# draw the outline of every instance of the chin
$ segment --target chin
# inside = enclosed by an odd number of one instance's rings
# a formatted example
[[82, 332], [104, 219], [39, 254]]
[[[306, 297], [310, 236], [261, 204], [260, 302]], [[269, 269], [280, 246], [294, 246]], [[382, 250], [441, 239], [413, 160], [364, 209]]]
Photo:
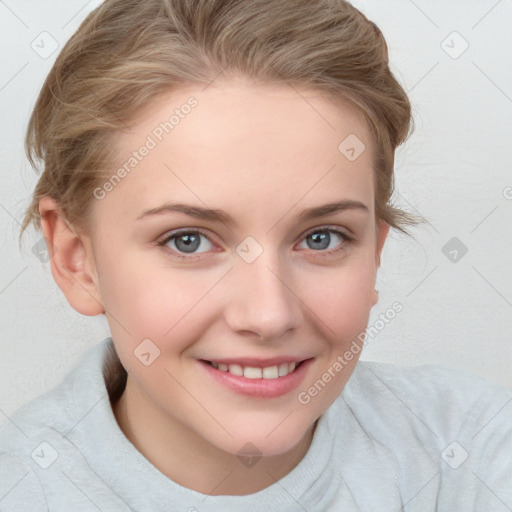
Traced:
[[293, 413], [283, 421], [283, 418], [273, 423], [272, 427], [264, 426], [254, 421], [242, 429], [234, 429], [236, 435], [232, 438], [227, 439], [225, 435], [220, 444], [214, 443], [219, 448], [231, 454], [239, 456], [252, 455], [269, 457], [281, 455], [292, 450], [308, 436], [308, 443], [310, 429], [313, 426], [314, 420], [306, 424], [298, 423], [292, 419]]

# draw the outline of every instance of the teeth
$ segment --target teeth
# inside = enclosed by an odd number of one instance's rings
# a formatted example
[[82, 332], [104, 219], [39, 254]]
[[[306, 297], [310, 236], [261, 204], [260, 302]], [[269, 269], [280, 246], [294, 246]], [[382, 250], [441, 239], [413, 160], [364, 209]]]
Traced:
[[281, 376], [286, 376], [289, 372], [289, 364], [287, 363], [282, 363], [281, 365], [280, 363], [278, 370], [278, 374], [281, 378]]
[[261, 379], [262, 377], [262, 370], [261, 368], [249, 367], [245, 367], [243, 371], [243, 373], [244, 377], [252, 379]]
[[235, 375], [239, 376], [243, 376], [243, 367], [237, 364], [230, 364], [229, 367], [229, 372]]
[[274, 379], [278, 378], [278, 367], [277, 365], [275, 366], [267, 367], [263, 368], [262, 375], [263, 378], [268, 379]]
[[231, 373], [238, 376], [243, 376], [250, 379], [276, 379], [279, 377], [283, 377], [294, 371], [296, 364], [295, 362], [289, 363], [283, 363], [281, 364], [263, 368], [257, 367], [242, 366], [237, 364], [232, 364], [228, 365], [224, 363], [219, 363], [211, 362], [212, 366], [222, 371]]

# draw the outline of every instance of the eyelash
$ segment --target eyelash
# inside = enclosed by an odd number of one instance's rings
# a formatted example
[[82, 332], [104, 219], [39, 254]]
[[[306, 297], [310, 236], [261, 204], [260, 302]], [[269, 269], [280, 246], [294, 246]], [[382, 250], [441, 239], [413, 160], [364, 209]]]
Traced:
[[[188, 234], [199, 234], [205, 237], [210, 243], [215, 244], [211, 238], [206, 232], [199, 228], [195, 228], [193, 229], [184, 229], [172, 232], [161, 240], [157, 241], [157, 245], [162, 247], [165, 250], [171, 251], [173, 257], [183, 260], [193, 260], [202, 259], [201, 255], [206, 253], [191, 253], [186, 256], [166, 246], [167, 243], [181, 235]], [[338, 236], [343, 240], [337, 248], [329, 250], [314, 251], [312, 252], [320, 253], [318, 257], [328, 257], [333, 255], [344, 249], [346, 244], [353, 242], [354, 238], [346, 233], [332, 226], [323, 226], [311, 229], [302, 236], [301, 241], [305, 239], [312, 234], [323, 232], [333, 233]]]

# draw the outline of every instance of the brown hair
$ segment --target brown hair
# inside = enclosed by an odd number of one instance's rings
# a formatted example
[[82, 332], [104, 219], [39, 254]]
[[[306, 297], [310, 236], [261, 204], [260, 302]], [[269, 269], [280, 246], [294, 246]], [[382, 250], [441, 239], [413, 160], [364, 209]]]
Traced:
[[70, 223], [81, 232], [90, 233], [92, 228], [89, 208], [93, 202], [93, 191], [111, 175], [116, 158], [114, 136], [123, 132], [139, 110], [160, 95], [190, 84], [209, 84], [222, 73], [226, 78], [240, 76], [261, 84], [285, 84], [307, 88], [355, 104], [365, 116], [374, 140], [375, 216], [408, 235], [405, 226], [417, 223], [419, 218], [392, 206], [394, 151], [408, 136], [413, 127], [410, 104], [406, 93], [389, 69], [387, 44], [379, 28], [345, 0], [106, 0], [90, 13], [62, 50], [44, 83], [29, 122], [25, 143], [26, 154], [35, 169], [37, 160], [42, 161], [44, 167], [23, 221], [20, 236], [31, 223], [40, 229], [39, 200], [46, 195], [54, 198]]

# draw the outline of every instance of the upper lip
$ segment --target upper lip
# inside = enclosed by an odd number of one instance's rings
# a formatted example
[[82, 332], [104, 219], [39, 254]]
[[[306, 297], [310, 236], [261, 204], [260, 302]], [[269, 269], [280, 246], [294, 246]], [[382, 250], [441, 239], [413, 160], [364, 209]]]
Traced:
[[277, 357], [265, 359], [247, 357], [236, 358], [232, 357], [227, 358], [223, 358], [203, 359], [206, 361], [212, 362], [217, 364], [222, 363], [229, 365], [232, 364], [237, 364], [242, 366], [257, 367], [263, 368], [278, 365], [284, 363], [291, 363], [293, 362], [298, 363], [310, 358], [291, 356], [281, 356]]

